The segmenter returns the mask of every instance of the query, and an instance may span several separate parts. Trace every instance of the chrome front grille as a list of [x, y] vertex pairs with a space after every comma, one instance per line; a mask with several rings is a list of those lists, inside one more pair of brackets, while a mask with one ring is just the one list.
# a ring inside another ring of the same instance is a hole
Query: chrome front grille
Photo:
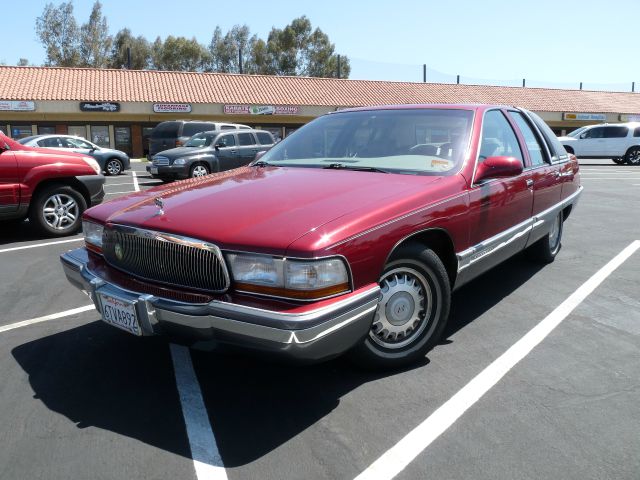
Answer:
[[170, 162], [169, 158], [164, 156], [154, 156], [153, 159], [152, 164], [158, 166], [167, 166], [171, 163]]
[[209, 243], [176, 235], [124, 226], [112, 226], [105, 229], [103, 235], [103, 251], [105, 259], [111, 266], [140, 278], [169, 285], [209, 292], [224, 292], [229, 288], [230, 280], [226, 265], [218, 247]]

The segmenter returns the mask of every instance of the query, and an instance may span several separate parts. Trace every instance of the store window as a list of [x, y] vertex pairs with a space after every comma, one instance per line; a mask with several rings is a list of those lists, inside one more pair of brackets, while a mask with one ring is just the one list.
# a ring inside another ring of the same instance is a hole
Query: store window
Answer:
[[85, 138], [86, 138], [86, 127], [84, 126], [83, 126], [72, 125], [68, 126], [68, 134], [74, 136]]
[[90, 141], [91, 141], [101, 147], [110, 148], [110, 141], [109, 130], [108, 126], [90, 126], [91, 133], [91, 137]]
[[153, 127], [143, 127], [142, 130], [143, 153], [145, 157], [149, 154], [149, 138], [153, 129]]
[[283, 137], [282, 136], [282, 128], [280, 127], [263, 127], [260, 129], [270, 132], [274, 138], [277, 144]]
[[0, 123], [0, 131], [4, 134], [6, 135], [7, 133], [6, 124], [2, 123], [1, 125]]
[[56, 133], [55, 126], [38, 126], [38, 134], [45, 135], [54, 134]]
[[16, 140], [18, 140], [32, 135], [32, 129], [31, 125], [11, 125], [11, 137]]
[[293, 133], [299, 128], [295, 127], [297, 128], [291, 128], [287, 127], [286, 129], [285, 127], [285, 137], [287, 137]]
[[130, 127], [115, 127], [114, 131], [115, 135], [115, 148], [124, 152], [131, 156], [132, 154], [131, 129]]

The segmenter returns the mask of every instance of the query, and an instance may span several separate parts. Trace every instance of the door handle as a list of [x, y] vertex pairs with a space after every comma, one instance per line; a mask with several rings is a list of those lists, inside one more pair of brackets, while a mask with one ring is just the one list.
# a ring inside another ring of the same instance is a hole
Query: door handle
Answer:
[[527, 188], [532, 188], [534, 183], [532, 179], [527, 179], [526, 182]]

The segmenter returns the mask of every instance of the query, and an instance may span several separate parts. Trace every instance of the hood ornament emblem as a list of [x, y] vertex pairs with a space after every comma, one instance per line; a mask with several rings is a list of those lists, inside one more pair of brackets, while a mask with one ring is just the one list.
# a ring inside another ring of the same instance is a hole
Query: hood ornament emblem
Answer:
[[157, 215], [164, 215], [164, 200], [160, 197], [156, 197], [154, 200], [155, 205], [159, 208]]

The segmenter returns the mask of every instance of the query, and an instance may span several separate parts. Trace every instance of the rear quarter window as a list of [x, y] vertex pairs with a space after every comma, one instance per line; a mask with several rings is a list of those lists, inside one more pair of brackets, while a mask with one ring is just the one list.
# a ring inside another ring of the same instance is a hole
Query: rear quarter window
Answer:
[[163, 138], [174, 138], [178, 136], [179, 122], [163, 122], [154, 127], [150, 135], [150, 138], [158, 139]]
[[200, 133], [206, 131], [215, 130], [215, 124], [211, 123], [205, 123], [197, 122], [193, 123], [185, 123], [183, 129], [181, 136], [190, 137], [196, 134], [196, 133]]

